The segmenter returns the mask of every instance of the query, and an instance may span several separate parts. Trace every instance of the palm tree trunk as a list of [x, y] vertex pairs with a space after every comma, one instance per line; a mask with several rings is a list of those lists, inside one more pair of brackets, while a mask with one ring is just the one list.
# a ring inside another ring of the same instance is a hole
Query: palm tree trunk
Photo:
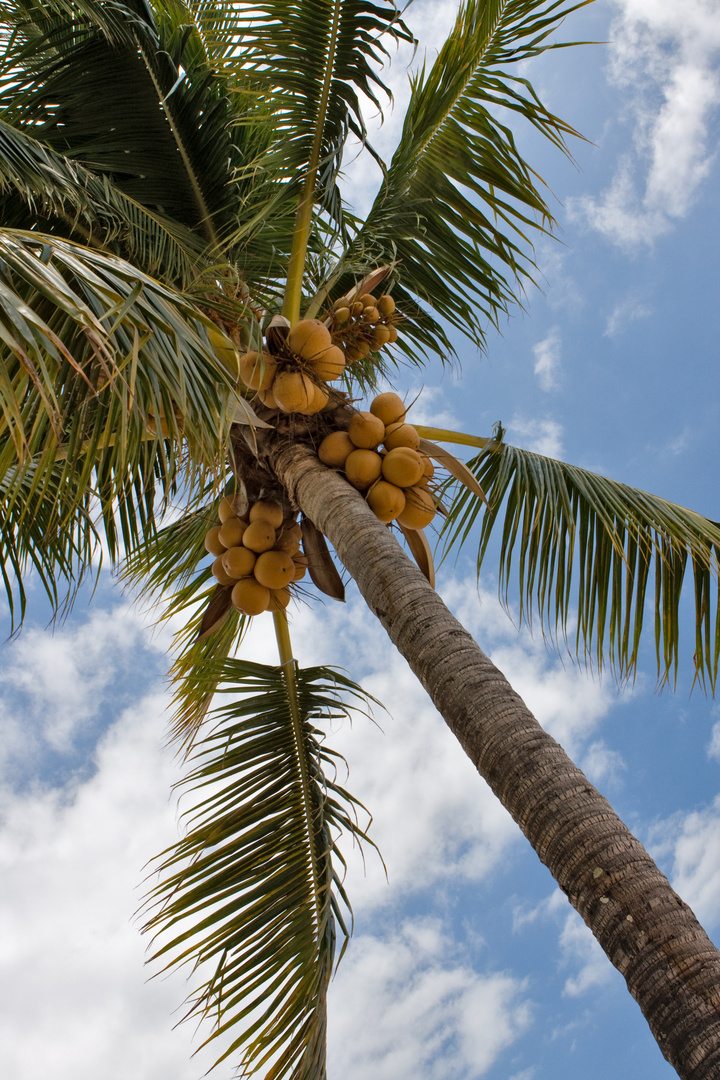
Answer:
[[643, 1012], [664, 1056], [684, 1080], [716, 1080], [720, 1074], [720, 955], [692, 913], [608, 803], [532, 716], [525, 704], [452, 614], [362, 499], [343, 479], [326, 469], [307, 448], [279, 440], [267, 449], [274, 471], [301, 510], [325, 533], [370, 606], [477, 768], [524, 833], [623, 977]]

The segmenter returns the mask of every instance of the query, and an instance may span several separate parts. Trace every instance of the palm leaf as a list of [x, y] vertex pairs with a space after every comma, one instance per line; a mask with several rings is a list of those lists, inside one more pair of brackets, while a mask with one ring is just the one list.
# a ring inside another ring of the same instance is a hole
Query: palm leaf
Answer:
[[543, 107], [527, 80], [509, 73], [507, 68], [561, 45], [548, 43], [548, 37], [565, 16], [583, 3], [567, 5], [557, 0], [468, 0], [431, 68], [423, 67], [411, 80], [411, 95], [399, 144], [372, 209], [347, 254], [352, 258], [363, 252], [374, 252], [378, 262], [397, 263], [395, 297], [406, 319], [404, 333], [424, 349], [451, 357], [453, 348], [437, 316], [454, 324], [482, 347], [487, 321], [496, 324], [532, 273], [532, 264], [525, 254], [532, 232], [547, 229], [553, 222], [541, 181], [525, 163], [517, 148], [509, 122], [522, 118], [566, 153], [565, 139], [577, 132]]
[[[720, 622], [717, 579], [720, 554], [720, 526], [698, 514], [653, 495], [587, 471], [495, 440], [468, 464], [486, 494], [490, 508], [483, 512], [477, 564], [479, 573], [493, 532], [500, 531], [500, 592], [506, 603], [513, 578], [517, 586], [521, 616], [531, 623], [536, 609], [544, 632], [566, 636], [571, 617], [577, 609], [576, 651], [601, 669], [607, 661], [623, 678], [635, 671], [647, 600], [654, 580], [654, 629], [659, 677], [664, 681], [677, 674], [680, 640], [680, 603], [687, 570], [692, 570], [696, 625], [693, 660], [697, 678], [715, 688], [720, 654]], [[449, 544], [466, 541], [483, 508], [479, 499], [464, 491], [453, 503], [442, 533]]]
[[350, 713], [342, 694], [365, 701], [363, 691], [340, 675], [325, 669], [297, 670], [295, 695], [282, 669], [235, 660], [220, 664], [216, 676], [227, 702], [213, 711], [210, 732], [194, 747], [191, 772], [182, 785], [197, 793], [198, 800], [188, 813], [188, 834], [165, 855], [160, 871], [164, 879], [150, 895], [151, 914], [146, 927], [163, 942], [152, 957], [169, 967], [191, 963], [203, 981], [189, 1000], [189, 1016], [212, 1018], [216, 1027], [202, 1045], [221, 1035], [228, 1044], [218, 1060], [240, 1054], [242, 1069], [262, 1071], [267, 1080], [322, 1080], [325, 1076], [326, 993], [334, 962], [336, 925], [347, 938], [346, 914], [349, 908], [339, 871], [344, 864], [336, 842], [341, 831], [366, 840], [355, 818], [360, 805], [334, 779], [341, 758], [325, 746], [318, 724]]

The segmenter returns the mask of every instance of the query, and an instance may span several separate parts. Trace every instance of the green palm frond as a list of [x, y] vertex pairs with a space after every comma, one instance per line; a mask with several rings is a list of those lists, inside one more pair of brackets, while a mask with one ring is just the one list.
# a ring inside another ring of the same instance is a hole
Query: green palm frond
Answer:
[[34, 228], [81, 240], [89, 246], [110, 248], [135, 261], [149, 273], [182, 286], [187, 285], [197, 276], [203, 246], [195, 235], [183, 226], [161, 214], [147, 209], [124, 193], [106, 177], [97, 177], [83, 166], [44, 146], [24, 130], [14, 128], [0, 120], [0, 203], [5, 228]]
[[[215, 326], [189, 302], [115, 257], [34, 233], [7, 230], [0, 234], [0, 481], [4, 519], [28, 534], [15, 539], [13, 567], [17, 575], [26, 556], [36, 565], [57, 558], [67, 568], [81, 551], [88, 552], [98, 532], [103, 534], [114, 560], [123, 546], [132, 548], [146, 537], [181, 484], [186, 503], [205, 495], [207, 479], [223, 460], [223, 438], [227, 431], [228, 374], [215, 358], [208, 334]], [[39, 547], [35, 522], [41, 515], [45, 534]], [[77, 528], [86, 539], [75, 543]]]
[[191, 760], [194, 767], [183, 786], [197, 793], [197, 801], [187, 813], [188, 834], [165, 855], [160, 871], [164, 879], [150, 894], [151, 915], [145, 929], [160, 937], [153, 959], [167, 967], [192, 964], [202, 982], [189, 999], [189, 1016], [210, 1018], [216, 1026], [204, 1044], [219, 1036], [226, 1046], [219, 1060], [240, 1054], [243, 1068], [261, 1070], [267, 1080], [322, 1080], [325, 1076], [326, 995], [336, 950], [336, 926], [346, 939], [348, 902], [342, 883], [343, 858], [337, 847], [341, 831], [362, 841], [367, 839], [357, 823], [358, 803], [335, 780], [342, 759], [326, 746], [318, 724], [350, 714], [346, 699], [367, 700], [360, 688], [328, 669], [296, 670], [295, 695], [282, 669], [235, 660], [222, 663], [216, 675], [227, 702], [212, 712], [209, 733], [195, 746]]
[[565, 16], [583, 3], [567, 5], [559, 0], [468, 0], [433, 65], [415, 74], [401, 138], [375, 202], [349, 253], [374, 250], [380, 263], [397, 262], [398, 287], [392, 291], [407, 319], [404, 330], [424, 349], [452, 355], [453, 349], [440, 323], [416, 303], [417, 299], [441, 319], [447, 319], [482, 347], [486, 322], [497, 323], [533, 271], [527, 254], [531, 233], [548, 228], [553, 222], [541, 179], [525, 164], [508, 123], [524, 120], [566, 152], [565, 139], [578, 133], [544, 107], [525, 78], [509, 74], [508, 68], [558, 45], [547, 40]]
[[493, 533], [500, 531], [500, 591], [506, 602], [513, 578], [517, 585], [521, 616], [531, 623], [536, 610], [544, 631], [566, 636], [570, 619], [577, 609], [576, 651], [601, 670], [606, 661], [624, 678], [635, 670], [647, 604], [653, 604], [658, 672], [663, 682], [677, 674], [680, 642], [680, 602], [687, 571], [692, 571], [696, 629], [693, 660], [697, 678], [715, 688], [720, 654], [720, 606], [718, 602], [718, 571], [720, 559], [720, 525], [661, 498], [565, 463], [495, 441], [468, 463], [490, 502], [486, 511], [479, 500], [464, 491], [453, 503], [443, 533], [449, 544], [464, 541], [482, 513], [478, 558], [478, 573]]

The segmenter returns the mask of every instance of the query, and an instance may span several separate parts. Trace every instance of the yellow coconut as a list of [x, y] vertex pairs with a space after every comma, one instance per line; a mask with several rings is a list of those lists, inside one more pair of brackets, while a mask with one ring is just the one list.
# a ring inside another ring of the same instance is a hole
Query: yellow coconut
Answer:
[[228, 575], [224, 568], [222, 560], [222, 556], [218, 556], [213, 563], [211, 569], [213, 575], [220, 585], [228, 586], [234, 584], [235, 579]]
[[412, 425], [405, 423], [396, 423], [388, 426], [385, 433], [384, 444], [387, 449], [391, 450], [402, 445], [418, 451], [420, 444], [420, 438], [416, 430]]
[[314, 398], [314, 385], [309, 376], [301, 372], [285, 371], [276, 376], [272, 386], [272, 391], [278, 408], [287, 413], [296, 412], [306, 408]]
[[370, 507], [381, 522], [388, 523], [398, 518], [405, 508], [405, 496], [403, 491], [398, 487], [384, 480], [378, 480], [368, 492], [365, 499]]
[[377, 307], [380, 313], [384, 318], [394, 313], [396, 307], [394, 299], [389, 294], [384, 294], [377, 300]]
[[390, 450], [382, 460], [382, 476], [388, 481], [402, 488], [411, 487], [419, 482], [423, 476], [424, 463], [420, 454], [408, 447], [401, 446]]
[[280, 589], [289, 584], [293, 579], [295, 568], [291, 555], [284, 551], [268, 550], [259, 555], [254, 566], [254, 575], [257, 581], [269, 589]]
[[223, 555], [222, 560], [223, 568], [227, 574], [235, 580], [252, 575], [257, 556], [254, 552], [242, 545], [228, 549]]
[[278, 405], [273, 393], [272, 385], [269, 389], [259, 391], [258, 395], [263, 404], [270, 409], [278, 409]]
[[392, 344], [397, 340], [398, 334], [396, 327], [393, 325], [389, 325], [388, 329], [390, 333], [389, 343]]
[[302, 538], [302, 531], [299, 524], [292, 524], [283, 528], [276, 541], [275, 549], [289, 553], [292, 556], [299, 551]]
[[400, 524], [410, 529], [423, 529], [433, 520], [436, 510], [435, 502], [431, 493], [424, 487], [417, 485], [405, 490], [406, 503], [404, 509], [397, 519]]
[[368, 355], [370, 351], [370, 344], [365, 340], [358, 340], [347, 346], [345, 350], [346, 360], [351, 362], [362, 359]]
[[425, 479], [432, 479], [435, 472], [435, 468], [432, 459], [426, 456], [423, 456], [424, 474]]
[[349, 307], [343, 304], [343, 306], [336, 308], [333, 313], [333, 320], [336, 324], [341, 325], [348, 321], [352, 315]]
[[299, 581], [305, 576], [309, 562], [308, 557], [302, 554], [293, 555], [293, 562], [295, 567], [293, 581]]
[[382, 442], [385, 435], [385, 426], [381, 420], [370, 412], [355, 412], [352, 417], [348, 429], [348, 434], [352, 442], [357, 448], [374, 449]]
[[261, 500], [254, 503], [250, 509], [248, 517], [250, 522], [261, 520], [268, 522], [274, 529], [278, 529], [282, 524], [284, 516], [283, 508], [279, 503], [268, 500]]
[[312, 359], [316, 354], [331, 346], [331, 338], [329, 330], [321, 320], [309, 319], [300, 321], [292, 327], [288, 335], [287, 342], [288, 347], [296, 354], [306, 359]]
[[271, 590], [270, 602], [268, 606], [268, 611], [273, 611], [284, 610], [289, 604], [291, 597], [291, 590], [286, 587], [281, 589]]
[[386, 392], [376, 396], [373, 400], [370, 406], [370, 412], [381, 420], [384, 425], [388, 426], [392, 424], [403, 422], [406, 414], [406, 407], [400, 396], [393, 392]]
[[210, 529], [207, 533], [204, 540], [204, 545], [207, 552], [216, 557], [222, 555], [225, 550], [224, 545], [220, 542], [219, 537], [220, 527], [217, 526]]
[[363, 304], [363, 308], [375, 308], [377, 303], [375, 296], [371, 293], [366, 293], [358, 297], [358, 302]]
[[348, 457], [345, 463], [345, 475], [350, 483], [359, 490], [367, 490], [375, 481], [379, 479], [382, 471], [383, 461], [382, 457], [372, 449], [356, 449]]
[[246, 522], [236, 517], [230, 517], [220, 528], [218, 534], [219, 540], [227, 550], [240, 544], [247, 526]]
[[389, 328], [381, 324], [380, 324], [373, 327], [372, 336], [372, 340], [375, 347], [379, 349], [389, 343], [390, 339], [390, 332]]
[[235, 584], [232, 590], [231, 599], [234, 607], [243, 614], [251, 616], [259, 614], [267, 610], [270, 600], [270, 590], [262, 585], [253, 577], [248, 577], [242, 579]]
[[349, 454], [356, 448], [346, 431], [333, 431], [322, 440], [318, 449], [318, 456], [323, 463], [332, 468], [342, 468]]
[[268, 352], [259, 353], [255, 351], [249, 351], [240, 358], [239, 365], [240, 378], [245, 385], [257, 391], [266, 390], [271, 386], [276, 372], [276, 361]]
[[334, 381], [342, 375], [346, 365], [345, 353], [338, 346], [332, 345], [309, 360], [309, 364], [314, 374], [320, 379], [326, 382]]
[[352, 317], [355, 318], [361, 316], [364, 309], [364, 305], [359, 301], [354, 301], [350, 308]]
[[303, 415], [314, 415], [319, 412], [327, 405], [329, 398], [329, 393], [320, 385], [313, 383], [313, 393], [312, 398], [306, 407], [296, 410]]
[[380, 321], [380, 314], [377, 308], [373, 306], [364, 308], [361, 318], [363, 322], [373, 325]]
[[239, 516], [235, 507], [235, 496], [222, 498], [218, 506], [218, 518], [223, 525], [229, 518]]
[[250, 523], [247, 527], [242, 538], [242, 544], [255, 553], [260, 553], [271, 550], [274, 546], [276, 538], [276, 534], [275, 530], [270, 523], [261, 519]]

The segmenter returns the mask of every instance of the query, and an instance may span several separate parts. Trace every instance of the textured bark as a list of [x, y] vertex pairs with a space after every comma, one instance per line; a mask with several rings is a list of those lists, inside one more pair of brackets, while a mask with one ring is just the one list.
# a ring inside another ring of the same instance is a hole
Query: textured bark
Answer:
[[664, 1055], [684, 1080], [717, 1080], [720, 1076], [720, 955], [692, 913], [611, 807], [536, 720], [497, 668], [493, 665], [404, 553], [390, 531], [380, 524], [357, 493], [344, 480], [321, 465], [314, 454], [303, 447], [279, 440], [266, 448], [272, 467], [293, 501], [326, 534], [366, 600], [479, 771], [517, 823], [627, 983]]

